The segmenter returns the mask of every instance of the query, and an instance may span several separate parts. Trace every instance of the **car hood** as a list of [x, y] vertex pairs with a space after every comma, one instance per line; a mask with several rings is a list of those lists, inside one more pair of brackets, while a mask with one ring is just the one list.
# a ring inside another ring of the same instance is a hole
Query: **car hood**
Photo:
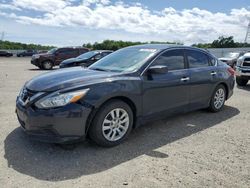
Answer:
[[53, 57], [55, 55], [47, 53], [46, 53], [43, 53], [39, 54], [35, 54], [38, 55], [41, 57]]
[[65, 60], [60, 64], [69, 64], [78, 62], [82, 62], [86, 61], [86, 59], [72, 58]]
[[34, 91], [45, 92], [50, 92], [80, 85], [86, 85], [95, 83], [99, 81], [103, 81], [103, 79], [107, 79], [114, 76], [119, 74], [120, 73], [97, 71], [88, 69], [81, 67], [73, 67], [75, 68], [62, 69], [43, 74], [37, 76], [32, 79], [26, 83], [25, 87], [30, 90]]

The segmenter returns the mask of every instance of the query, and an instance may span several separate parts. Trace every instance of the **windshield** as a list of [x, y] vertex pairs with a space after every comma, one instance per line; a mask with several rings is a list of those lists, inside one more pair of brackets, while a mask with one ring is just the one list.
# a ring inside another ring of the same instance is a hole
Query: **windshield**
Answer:
[[54, 48], [50, 50], [46, 53], [50, 54], [54, 54], [54, 53], [57, 49], [58, 48]]
[[76, 57], [79, 59], [88, 59], [92, 57], [97, 54], [99, 53], [96, 51], [91, 51], [86, 53], [79, 55], [81, 56]]
[[150, 49], [130, 48], [126, 48], [117, 51], [107, 56], [95, 63], [91, 66], [88, 68], [93, 69], [106, 71], [119, 72], [132, 72], [139, 69], [148, 59], [154, 55], [157, 51], [156, 49]]
[[237, 58], [239, 55], [239, 53], [234, 53], [233, 52], [226, 54], [225, 58], [226, 57], [231, 58]]

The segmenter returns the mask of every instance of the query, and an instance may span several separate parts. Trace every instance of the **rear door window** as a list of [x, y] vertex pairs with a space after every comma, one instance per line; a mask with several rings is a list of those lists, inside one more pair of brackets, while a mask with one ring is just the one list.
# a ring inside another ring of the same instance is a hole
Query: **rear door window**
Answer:
[[208, 67], [209, 65], [209, 60], [207, 55], [201, 52], [194, 50], [186, 50], [186, 54], [189, 65], [189, 68], [195, 68]]

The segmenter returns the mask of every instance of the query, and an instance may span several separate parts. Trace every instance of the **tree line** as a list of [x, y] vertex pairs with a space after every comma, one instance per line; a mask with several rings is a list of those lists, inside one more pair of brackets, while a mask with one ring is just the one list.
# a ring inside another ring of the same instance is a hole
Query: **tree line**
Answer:
[[[147, 42], [140, 42], [124, 41], [118, 40], [120, 41], [110, 40], [104, 40], [103, 42], [87, 43], [86, 43], [81, 46], [94, 50], [103, 50], [101, 49], [110, 50], [114, 50], [114, 51], [128, 46], [144, 44], [156, 44], [160, 43], [167, 44], [174, 44], [183, 45], [182, 43], [178, 42], [159, 42], [155, 41]], [[192, 46], [200, 48], [231, 48], [246, 47], [250, 47], [250, 43], [245, 43], [235, 42], [233, 36], [228, 37], [220, 36], [219, 38], [215, 40], [211, 43], [203, 43], [193, 44]], [[0, 49], [13, 50], [26, 50], [30, 49], [41, 50], [49, 50], [55, 47], [53, 46], [47, 46], [35, 44], [27, 44], [16, 42], [4, 41], [0, 41]]]
[[250, 44], [249, 43], [245, 43], [235, 42], [233, 36], [225, 37], [224, 36], [220, 36], [217, 40], [215, 40], [211, 43], [203, 43], [193, 44], [192, 46], [200, 48], [235, 48], [246, 47], [250, 47]]
[[55, 47], [53, 46], [47, 46], [36, 44], [28, 44], [16, 42], [6, 41], [0, 41], [0, 49], [13, 50], [31, 50], [29, 49], [36, 50], [49, 50]]
[[122, 41], [109, 40], [105, 40], [102, 42], [96, 42], [92, 44], [91, 43], [83, 44], [83, 48], [84, 47], [95, 50], [104, 50], [102, 49], [109, 50], [114, 50], [114, 51], [119, 49], [122, 48], [135, 45], [150, 44], [174, 44], [183, 45], [182, 43], [176, 42], [159, 42], [155, 41], [147, 42], [140, 42]]

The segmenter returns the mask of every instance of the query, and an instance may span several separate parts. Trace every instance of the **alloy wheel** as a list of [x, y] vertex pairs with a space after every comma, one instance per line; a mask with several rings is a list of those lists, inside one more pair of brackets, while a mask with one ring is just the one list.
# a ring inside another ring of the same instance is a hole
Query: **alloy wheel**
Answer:
[[102, 132], [104, 137], [109, 141], [116, 141], [121, 139], [126, 133], [129, 127], [130, 121], [127, 111], [121, 108], [117, 108], [112, 110], [105, 116], [102, 126]]
[[214, 98], [214, 106], [216, 109], [220, 109], [223, 105], [225, 101], [225, 91], [221, 88], [219, 88], [216, 92]]

